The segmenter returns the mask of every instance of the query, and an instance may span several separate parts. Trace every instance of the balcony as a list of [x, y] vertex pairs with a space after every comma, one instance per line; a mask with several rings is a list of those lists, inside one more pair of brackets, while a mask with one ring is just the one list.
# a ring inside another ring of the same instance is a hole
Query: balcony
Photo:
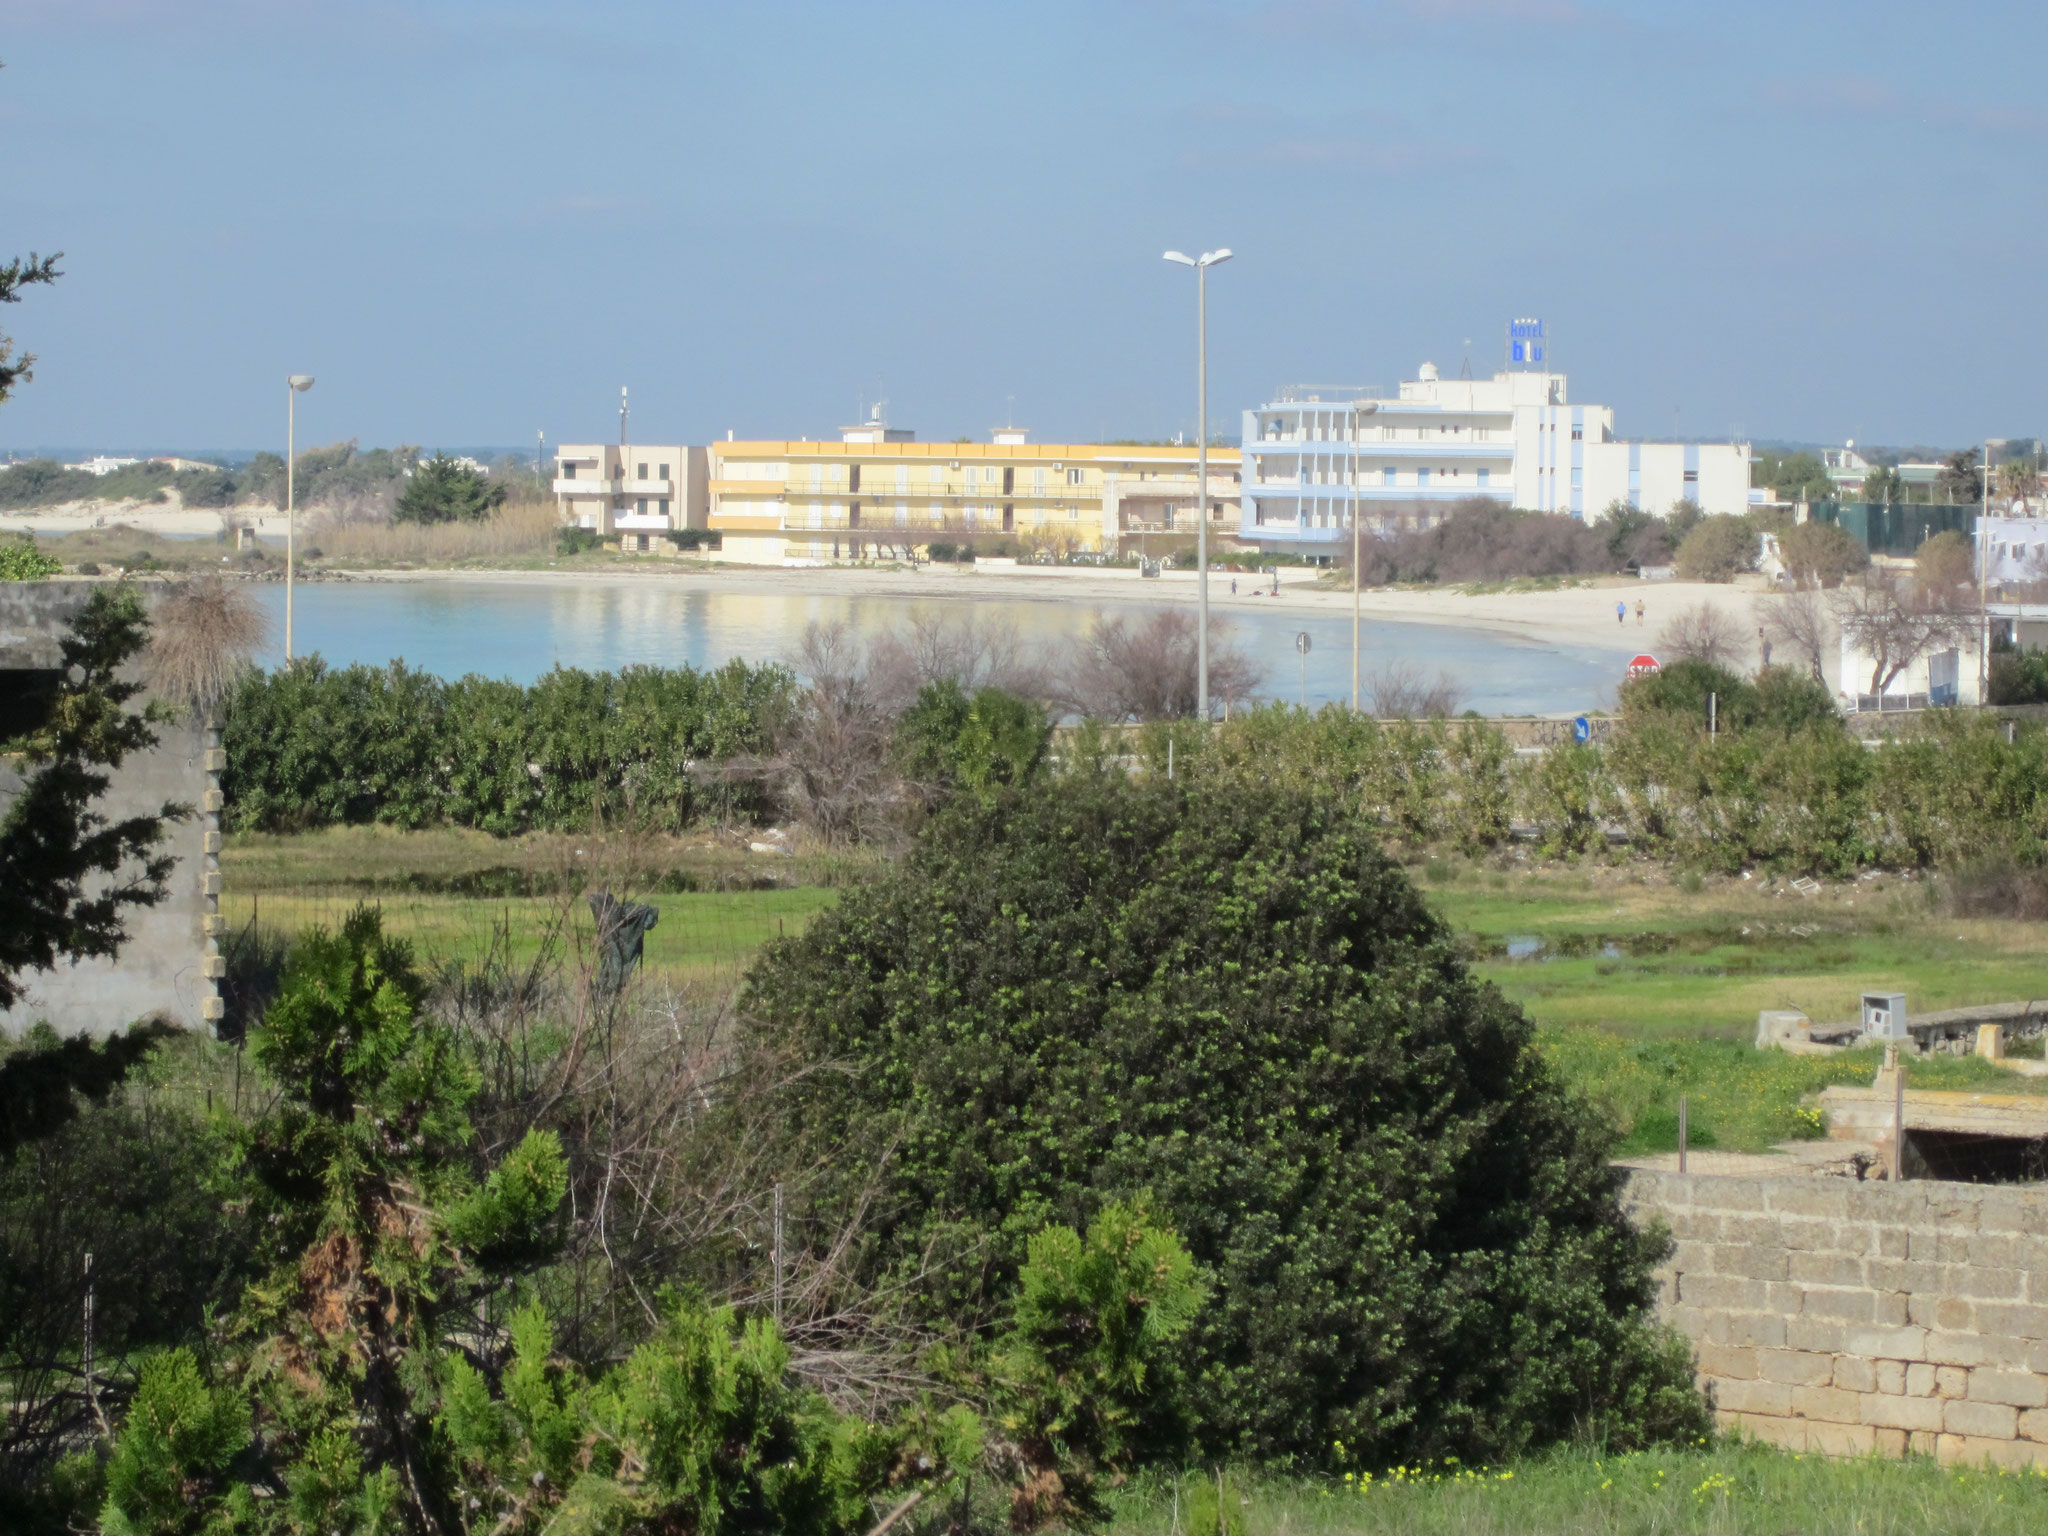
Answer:
[[579, 496], [598, 496], [624, 494], [626, 482], [618, 477], [613, 479], [570, 477], [557, 477], [552, 483], [555, 493]]

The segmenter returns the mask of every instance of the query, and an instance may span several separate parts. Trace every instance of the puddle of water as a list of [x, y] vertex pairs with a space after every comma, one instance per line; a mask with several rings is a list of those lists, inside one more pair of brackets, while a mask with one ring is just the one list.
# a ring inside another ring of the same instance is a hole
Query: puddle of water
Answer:
[[1812, 939], [1818, 931], [1805, 924], [1774, 933], [1762, 928], [1709, 929], [1680, 934], [1647, 932], [1629, 935], [1601, 934], [1564, 934], [1547, 937], [1526, 934], [1474, 939], [1475, 958], [1499, 961], [1542, 963], [1558, 960], [1595, 957], [1608, 960], [1674, 954], [1698, 954], [1747, 941], [1802, 942]]

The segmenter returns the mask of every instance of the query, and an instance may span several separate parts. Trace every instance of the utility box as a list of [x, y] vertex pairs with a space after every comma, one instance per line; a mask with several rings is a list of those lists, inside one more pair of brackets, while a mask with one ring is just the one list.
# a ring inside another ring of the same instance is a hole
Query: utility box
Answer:
[[1863, 993], [1861, 1001], [1864, 1039], [1891, 1043], [1906, 1043], [1910, 1038], [1907, 1022], [1906, 998], [1904, 994], [1890, 993]]

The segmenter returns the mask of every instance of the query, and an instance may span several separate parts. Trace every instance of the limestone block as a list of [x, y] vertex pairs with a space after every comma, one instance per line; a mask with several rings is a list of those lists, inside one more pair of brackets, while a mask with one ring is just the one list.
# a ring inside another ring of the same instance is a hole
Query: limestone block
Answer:
[[203, 853], [218, 855], [222, 849], [222, 835], [217, 831], [209, 830], [201, 833], [201, 847]]
[[202, 999], [200, 1008], [201, 1018], [207, 1022], [217, 1022], [224, 1017], [225, 1009], [223, 1000], [216, 995]]
[[1876, 1321], [1874, 1293], [1860, 1286], [1853, 1287], [1814, 1287], [1806, 1289], [1801, 1310], [1808, 1314], [1839, 1319], [1852, 1323], [1871, 1323]]
[[1834, 1359], [1831, 1355], [1791, 1350], [1760, 1350], [1755, 1352], [1756, 1372], [1761, 1379], [1801, 1386], [1822, 1387], [1832, 1383]]
[[1735, 1345], [1774, 1348], [1787, 1346], [1789, 1327], [1801, 1320], [1767, 1312], [1737, 1312], [1714, 1315], [1708, 1334], [1717, 1342]]
[[1900, 1458], [1906, 1455], [1909, 1441], [1909, 1433], [1905, 1430], [1877, 1428], [1875, 1450], [1880, 1455], [1891, 1458]]
[[1807, 1431], [1807, 1450], [1825, 1455], [1841, 1457], [1869, 1456], [1876, 1448], [1877, 1431], [1872, 1426], [1831, 1422], [1810, 1422]]
[[1686, 1274], [1681, 1277], [1678, 1289], [1678, 1299], [1689, 1305], [1729, 1310], [1762, 1311], [1769, 1306], [1768, 1288], [1764, 1282], [1736, 1277]]
[[1908, 1363], [1906, 1369], [1906, 1391], [1908, 1395], [1918, 1397], [1932, 1397], [1937, 1390], [1938, 1368], [1930, 1363], [1916, 1361]]
[[[1791, 1257], [1782, 1246], [1758, 1244], [1724, 1244], [1712, 1248], [1712, 1268], [1716, 1274], [1768, 1281], [1782, 1281], [1788, 1278]], [[1851, 1283], [1860, 1283], [1861, 1277], [1860, 1273], [1851, 1275]]]
[[200, 796], [200, 808], [203, 813], [216, 815], [224, 809], [224, 794], [218, 789], [209, 789]]
[[1892, 1290], [1873, 1290], [1873, 1321], [1883, 1326], [1903, 1326], [1909, 1323], [1908, 1294], [1902, 1291]]
[[1864, 1421], [1874, 1426], [1909, 1431], [1939, 1432], [1942, 1428], [1944, 1404], [1941, 1400], [1929, 1397], [1889, 1397], [1879, 1394], [1870, 1394], [1863, 1398], [1861, 1409]]
[[2024, 1439], [2048, 1445], [2048, 1410], [2034, 1409], [2022, 1413], [2019, 1418], [2018, 1433]]
[[1904, 1327], [1848, 1327], [1843, 1330], [1840, 1352], [1878, 1359], [1914, 1360], [1930, 1358], [1926, 1352], [1928, 1333], [1922, 1328], [1908, 1326]]
[[[217, 774], [227, 769], [227, 753], [220, 749], [210, 749], [202, 753], [202, 767], [205, 772]], [[1911, 1123], [1910, 1118], [1908, 1122], [1909, 1128]]]
[[216, 897], [222, 893], [222, 875], [217, 869], [205, 872], [200, 878], [201, 893], [206, 896]]
[[1938, 1460], [1949, 1465], [1985, 1465], [2023, 1467], [2042, 1463], [2039, 1448], [2028, 1442], [1988, 1437], [1976, 1437], [1944, 1433], [1938, 1439], [1935, 1453]]
[[2030, 1372], [1978, 1369], [1970, 1372], [1966, 1397], [1974, 1401], [2032, 1409], [2048, 1407], [2048, 1382]]
[[1974, 1310], [1969, 1302], [1953, 1296], [1943, 1296], [1936, 1299], [1933, 1326], [1948, 1332], [1970, 1332], [1975, 1326]]
[[2009, 1338], [2033, 1340], [2048, 1339], [2048, 1307], [2019, 1303], [1978, 1302], [1973, 1309], [1975, 1331]]
[[1832, 1362], [1832, 1385], [1845, 1390], [1868, 1394], [1877, 1390], [1877, 1376], [1876, 1363], [1870, 1360], [1853, 1356], [1835, 1356]]
[[1968, 1382], [1968, 1371], [1959, 1367], [1945, 1366], [1936, 1368], [1935, 1396], [1942, 1399], [1953, 1399], [1967, 1396]]
[[2018, 1418], [2017, 1410], [2007, 1405], [1952, 1399], [1944, 1405], [1943, 1432], [1947, 1434], [2002, 1440], [2009, 1440], [2017, 1436]]
[[216, 938], [226, 932], [226, 919], [218, 912], [205, 915], [202, 919], [202, 933], [209, 938]]
[[1757, 1440], [1791, 1451], [1807, 1450], [1810, 1425], [1806, 1421], [1785, 1416], [1743, 1413], [1732, 1416], [1734, 1423], [1729, 1426]]
[[1789, 1384], [1756, 1380], [1732, 1380], [1716, 1383], [1716, 1402], [1722, 1410], [1747, 1416], [1753, 1414], [1791, 1418], [1793, 1389]]
[[1832, 1226], [1846, 1221], [1848, 1215], [1846, 1186], [1829, 1180], [1802, 1180], [1780, 1180], [1768, 1191], [1765, 1204], [1771, 1213], [1820, 1219]]
[[1845, 1352], [1848, 1330], [1844, 1324], [1828, 1318], [1801, 1315], [1784, 1320], [1784, 1344], [1791, 1348], [1831, 1354]]
[[[1806, 1285], [1841, 1287], [1865, 1287], [1868, 1282], [1863, 1259], [1836, 1253], [1795, 1251], [1780, 1256], [1785, 1262], [1785, 1274], [1758, 1278], [1788, 1278]], [[1728, 1271], [1745, 1273], [1749, 1271]]]
[[1713, 1257], [1714, 1249], [1711, 1243], [1692, 1240], [1674, 1241], [1673, 1252], [1663, 1268], [1673, 1273], [1710, 1273], [1714, 1271]]
[[1927, 1336], [1923, 1357], [1940, 1365], [1969, 1366], [1998, 1364], [1990, 1341], [1974, 1333], [1929, 1332]]
[[224, 978], [227, 973], [227, 963], [225, 957], [215, 953], [204, 958], [201, 963], [201, 972], [204, 977], [215, 980]]
[[2022, 1301], [2024, 1293], [2024, 1277], [2018, 1270], [1985, 1268], [1958, 1264], [1953, 1271], [1952, 1287], [1963, 1297], [2005, 1301]]
[[[1798, 1386], [1792, 1389], [1792, 1408], [1795, 1415], [1834, 1424], [1860, 1424], [1862, 1419], [1861, 1399], [1859, 1395], [1830, 1387]], [[1944, 1428], [1952, 1427], [1944, 1418]]]
[[1938, 1433], [1929, 1431], [1914, 1431], [1909, 1434], [1908, 1446], [1909, 1454], [1920, 1456], [1931, 1456], [1935, 1454], [1939, 1438]]
[[1874, 1390], [1883, 1394], [1897, 1396], [1906, 1393], [1906, 1381], [1907, 1367], [1905, 1362], [1894, 1360], [1879, 1360], [1874, 1363], [1875, 1380]]
[[1697, 1368], [1702, 1375], [1733, 1380], [1751, 1380], [1758, 1378], [1758, 1351], [1753, 1348], [1710, 1344], [1700, 1344], [1697, 1350]]

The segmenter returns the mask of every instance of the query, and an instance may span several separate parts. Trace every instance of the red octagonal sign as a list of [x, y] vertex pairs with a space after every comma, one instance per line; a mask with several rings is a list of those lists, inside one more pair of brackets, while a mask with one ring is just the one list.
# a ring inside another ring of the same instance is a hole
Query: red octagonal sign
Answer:
[[1627, 666], [1627, 676], [1632, 679], [1654, 674], [1660, 671], [1660, 665], [1655, 657], [1647, 653], [1642, 653], [1635, 656]]

